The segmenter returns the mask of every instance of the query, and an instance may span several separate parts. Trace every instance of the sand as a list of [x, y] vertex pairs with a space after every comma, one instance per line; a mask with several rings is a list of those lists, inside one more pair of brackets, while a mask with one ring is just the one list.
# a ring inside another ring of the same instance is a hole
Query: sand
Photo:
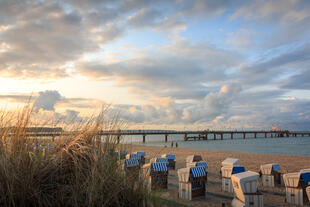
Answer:
[[[137, 145], [128, 146], [129, 151], [143, 151], [147, 154], [146, 158], [148, 159], [159, 156], [166, 153], [176, 154], [176, 170], [170, 170], [168, 180], [168, 190], [158, 192], [161, 198], [168, 201], [169, 205], [174, 204], [177, 206], [223, 206], [221, 205], [229, 206], [233, 198], [233, 194], [221, 191], [221, 178], [219, 174], [221, 163], [225, 158], [229, 157], [240, 158], [240, 164], [245, 166], [246, 170], [249, 170], [258, 172], [261, 164], [274, 163], [279, 163], [283, 172], [295, 172], [305, 168], [310, 168], [310, 157], [293, 156], [283, 155], [275, 155], [257, 154], [233, 152], [229, 152], [206, 150], [161, 147]], [[190, 201], [177, 198], [178, 185], [177, 169], [184, 168], [185, 166], [185, 161], [186, 157], [194, 154], [198, 154], [202, 156], [205, 161], [207, 161], [209, 167], [208, 172], [207, 194], [206, 198], [201, 198]], [[259, 186], [259, 190], [263, 193], [265, 206], [291, 206], [285, 202], [285, 187], [277, 187], [273, 188], [269, 187], [263, 187], [260, 182]]]

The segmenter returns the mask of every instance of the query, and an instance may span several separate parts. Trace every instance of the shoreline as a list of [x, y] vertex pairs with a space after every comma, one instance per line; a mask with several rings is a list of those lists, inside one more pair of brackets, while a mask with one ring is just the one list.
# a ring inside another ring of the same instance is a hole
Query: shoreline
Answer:
[[134, 143], [131, 145], [138, 147], [136, 148], [143, 147], [148, 147], [161, 148], [178, 149], [186, 150], [199, 151], [206, 151], [221, 152], [234, 153], [249, 154], [262, 155], [279, 156], [289, 156], [305, 158], [310, 158], [310, 154], [309, 152], [309, 156], [295, 155], [286, 154], [278, 153], [264, 153], [252, 152], [248, 152], [230, 151], [222, 150], [204, 149], [199, 149], [183, 147], [177, 147], [179, 148], [174, 147], [172, 148], [168, 146], [167, 147], [163, 146], [154, 145], [150, 145], [138, 144]]
[[[259, 154], [236, 152], [230, 152], [210, 150], [203, 150], [184, 148], [175, 148], [154, 146], [134, 145], [127, 145], [126, 148], [129, 152], [140, 151], [146, 152], [146, 160], [155, 157], [159, 157], [163, 154], [170, 153], [176, 155], [176, 170], [169, 171], [168, 184], [168, 190], [166, 191], [160, 192], [160, 197], [167, 200], [179, 203], [179, 205], [188, 206], [220, 206], [220, 204], [225, 203], [225, 206], [229, 206], [233, 198], [233, 194], [221, 191], [221, 178], [219, 173], [221, 166], [221, 162], [228, 157], [231, 157], [240, 159], [240, 164], [244, 166], [248, 170], [258, 172], [261, 164], [276, 163], [280, 164], [283, 173], [294, 172], [300, 171], [301, 169], [310, 168], [310, 157], [285, 155], [265, 154]], [[207, 161], [208, 165], [208, 173], [207, 194], [206, 198], [196, 199], [192, 201], [188, 201], [183, 199], [179, 199], [177, 195], [178, 189], [178, 181], [177, 170], [185, 167], [186, 156], [197, 154], [201, 155], [204, 161]], [[263, 187], [260, 180], [259, 182], [259, 190], [263, 193], [265, 206], [291, 206], [285, 202], [285, 186], [272, 188], [268, 187]]]

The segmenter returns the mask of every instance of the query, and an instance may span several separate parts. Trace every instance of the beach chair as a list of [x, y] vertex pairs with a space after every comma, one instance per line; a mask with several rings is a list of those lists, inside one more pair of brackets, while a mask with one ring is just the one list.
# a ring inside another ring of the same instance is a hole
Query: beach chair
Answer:
[[206, 173], [204, 168], [202, 167], [190, 167], [186, 168], [183, 168], [178, 170], [179, 190], [178, 194], [179, 198], [183, 198], [186, 199], [191, 200], [194, 198], [201, 197], [205, 197], [206, 193]]
[[245, 167], [243, 166], [225, 166], [221, 168], [222, 175], [221, 173], [222, 179], [222, 191], [227, 192], [233, 193], [234, 191], [231, 179], [231, 176], [238, 173], [245, 172]]
[[168, 168], [169, 169], [175, 170], [175, 166], [176, 162], [175, 159], [176, 161], [176, 155], [172, 154], [164, 154], [160, 157], [165, 158], [167, 158], [169, 163]]
[[260, 170], [259, 172], [261, 176], [262, 180], [262, 183], [264, 187], [270, 187], [281, 186], [282, 183], [283, 185], [282, 175], [280, 165], [276, 163], [271, 163], [273, 164], [265, 164], [260, 166]]
[[144, 152], [133, 152], [133, 154], [136, 154], [140, 156], [141, 157], [140, 161], [140, 165], [144, 165], [145, 163], [145, 159], [146, 153]]
[[187, 157], [186, 160], [186, 167], [190, 167], [191, 165], [191, 163], [195, 162], [202, 161], [202, 159], [201, 155], [191, 155]]
[[235, 194], [235, 196], [231, 204], [234, 207], [263, 207], [264, 205], [263, 200], [263, 196], [258, 190], [258, 184], [259, 174], [255, 172], [250, 171], [246, 171], [246, 172], [237, 173], [232, 175], [231, 178]]
[[154, 158], [150, 159], [150, 163], [165, 163], [168, 167], [169, 163], [167, 158], [157, 157], [158, 158]]
[[310, 177], [310, 172], [297, 172], [295, 173], [288, 173], [283, 175], [286, 191], [286, 197], [285, 201], [288, 203], [298, 205], [302, 205], [307, 202], [309, 202], [308, 198], [307, 197], [306, 188], [309, 187]]
[[142, 170], [143, 175], [146, 180], [146, 184], [147, 184], [149, 190], [167, 189], [168, 185], [168, 163], [162, 162], [158, 162], [156, 163], [150, 163], [143, 165]]
[[[239, 159], [235, 158], [226, 158], [223, 162], [222, 160], [221, 167], [229, 166], [228, 167], [236, 166], [240, 165], [240, 163]], [[220, 169], [220, 174], [222, 173]]]
[[128, 154], [128, 151], [124, 150], [120, 150], [119, 153], [119, 158], [121, 159], [125, 159], [127, 154]]
[[123, 166], [123, 169], [126, 176], [127, 177], [138, 180], [139, 178], [139, 173], [140, 167], [139, 160], [137, 159], [127, 159], [119, 161], [122, 162]]
[[188, 163], [188, 166], [186, 167], [203, 167], [205, 171], [206, 175], [205, 177], [206, 181], [207, 184], [208, 167], [208, 165], [206, 161], [199, 161], [197, 162]]

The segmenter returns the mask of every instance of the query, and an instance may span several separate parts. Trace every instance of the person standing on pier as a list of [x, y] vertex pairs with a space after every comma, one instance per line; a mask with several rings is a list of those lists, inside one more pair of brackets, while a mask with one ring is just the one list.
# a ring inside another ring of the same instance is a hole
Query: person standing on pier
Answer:
[[173, 148], [173, 140], [171, 143], [171, 148]]

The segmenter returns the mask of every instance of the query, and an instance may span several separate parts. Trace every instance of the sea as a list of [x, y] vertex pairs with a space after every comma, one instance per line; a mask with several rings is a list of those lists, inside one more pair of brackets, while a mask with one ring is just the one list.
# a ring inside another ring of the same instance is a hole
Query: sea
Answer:
[[208, 140], [195, 140], [184, 141], [184, 135], [168, 135], [168, 142], [164, 142], [164, 135], [147, 135], [145, 144], [142, 141], [142, 136], [132, 135], [123, 137], [123, 142], [128, 143], [139, 145], [169, 147], [171, 147], [171, 142], [173, 142], [175, 148], [175, 143], [178, 142], [178, 148], [185, 148], [205, 150], [215, 150], [220, 151], [239, 152], [261, 154], [277, 154], [299, 156], [306, 156], [310, 157], [310, 137], [307, 136], [303, 137], [291, 137], [271, 138], [269, 137], [265, 138], [262, 136], [257, 135], [257, 139], [250, 135], [252, 134], [247, 134], [246, 139], [243, 139], [241, 134], [234, 134], [234, 138], [231, 140], [229, 136], [224, 135], [223, 141], [217, 136], [217, 140], [213, 140], [213, 137], [209, 137]]

